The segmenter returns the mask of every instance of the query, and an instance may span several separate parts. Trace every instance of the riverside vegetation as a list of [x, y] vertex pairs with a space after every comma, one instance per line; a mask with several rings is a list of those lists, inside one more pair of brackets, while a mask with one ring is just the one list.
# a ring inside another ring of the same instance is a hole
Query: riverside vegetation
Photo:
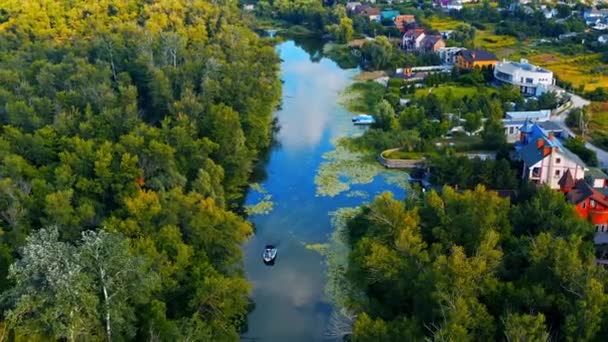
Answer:
[[135, 0], [71, 1], [59, 0], [11, 0], [0, 3], [0, 275], [1, 307], [0, 340], [118, 340], [213, 341], [236, 340], [248, 310], [250, 286], [243, 276], [240, 245], [252, 231], [250, 224], [232, 211], [238, 207], [257, 155], [271, 144], [272, 112], [280, 99], [279, 60], [272, 45], [242, 25], [235, 3], [198, 0], [149, 1]]

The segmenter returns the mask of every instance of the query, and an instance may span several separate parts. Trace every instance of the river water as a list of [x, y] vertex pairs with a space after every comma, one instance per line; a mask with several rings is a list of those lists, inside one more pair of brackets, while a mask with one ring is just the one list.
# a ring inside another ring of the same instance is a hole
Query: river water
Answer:
[[[292, 41], [281, 43], [277, 48], [282, 60], [281, 68], [283, 84], [283, 107], [276, 114], [281, 128], [276, 137], [277, 145], [271, 152], [265, 166], [266, 178], [255, 191], [250, 191], [245, 204], [254, 204], [266, 195], [275, 205], [269, 213], [250, 217], [256, 228], [256, 233], [244, 247], [245, 268], [248, 279], [253, 285], [252, 298], [256, 305], [248, 320], [248, 331], [243, 335], [242, 340], [295, 342], [325, 340], [328, 320], [333, 309], [331, 302], [324, 292], [326, 267], [322, 256], [316, 251], [305, 247], [310, 244], [327, 243], [332, 230], [330, 213], [340, 208], [357, 206], [383, 191], [404, 192], [378, 176], [371, 183], [352, 185], [351, 190], [370, 195], [366, 197], [350, 196], [345, 192], [333, 197], [316, 196], [315, 176], [322, 163], [326, 162], [322, 155], [335, 149], [333, 142], [340, 137], [361, 133], [361, 128], [352, 126], [351, 120], [352, 114], [339, 104], [339, 93], [349, 85], [358, 71], [354, 69], [343, 70], [332, 61], [307, 52]], [[279, 248], [275, 266], [265, 266], [260, 258], [265, 244], [275, 244]]]

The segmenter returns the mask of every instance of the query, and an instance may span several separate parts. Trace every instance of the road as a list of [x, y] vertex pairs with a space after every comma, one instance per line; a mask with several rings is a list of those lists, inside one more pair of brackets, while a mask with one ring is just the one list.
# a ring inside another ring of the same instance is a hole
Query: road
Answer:
[[[576, 108], [581, 108], [591, 103], [587, 100], [575, 94], [568, 93], [571, 99], [572, 105], [567, 109], [563, 111], [559, 114], [552, 117], [551, 121], [552, 121], [558, 124], [571, 136], [577, 136], [567, 126], [565, 122], [567, 116], [570, 111]], [[585, 144], [586, 147], [596, 152], [600, 167], [604, 168], [608, 168], [608, 152], [602, 149], [601, 149], [587, 141]]]

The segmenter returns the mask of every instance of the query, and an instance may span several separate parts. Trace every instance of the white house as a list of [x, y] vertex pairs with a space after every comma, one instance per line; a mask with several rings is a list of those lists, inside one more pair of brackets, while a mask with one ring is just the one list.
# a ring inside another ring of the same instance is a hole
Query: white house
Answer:
[[355, 10], [358, 7], [362, 5], [361, 2], [347, 2], [346, 5], [346, 10], [350, 12]]
[[532, 122], [537, 122], [550, 120], [551, 110], [545, 109], [546, 110], [530, 111], [509, 111], [505, 113], [505, 118], [509, 120], [515, 120], [522, 121], [529, 120]]
[[531, 64], [525, 59], [521, 59], [520, 62], [507, 61], [505, 60], [496, 64], [494, 70], [494, 76], [498, 81], [514, 85], [519, 87], [521, 92], [525, 95], [532, 96], [539, 96], [546, 92], [554, 83], [553, 73], [549, 70]]
[[[503, 119], [503, 125], [505, 132], [506, 139], [508, 143], [515, 143], [521, 140], [521, 130], [525, 131], [531, 127], [533, 123], [531, 120], [515, 120]], [[550, 121], [544, 121], [535, 123], [547, 132], [553, 133], [555, 137], [562, 138], [564, 139], [568, 137], [568, 132], [564, 131], [562, 127], [554, 122]]]
[[597, 41], [602, 44], [604, 44], [608, 43], [608, 35], [602, 35], [598, 37]]
[[516, 145], [516, 156], [522, 163], [522, 179], [528, 180], [536, 184], [545, 184], [554, 189], [560, 189], [559, 181], [568, 170], [575, 181], [585, 177], [585, 173], [588, 169], [584, 163], [580, 158], [563, 146], [561, 142], [555, 137], [553, 132], [548, 132], [542, 128], [537, 123], [529, 127], [522, 127], [520, 136], [520, 140]]

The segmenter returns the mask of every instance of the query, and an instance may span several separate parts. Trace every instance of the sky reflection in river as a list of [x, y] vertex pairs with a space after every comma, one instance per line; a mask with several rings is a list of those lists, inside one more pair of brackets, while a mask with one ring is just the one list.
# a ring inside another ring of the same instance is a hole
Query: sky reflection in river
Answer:
[[[352, 114], [338, 104], [339, 92], [350, 84], [357, 70], [343, 70], [330, 60], [323, 59], [317, 63], [312, 62], [308, 54], [291, 41], [279, 45], [279, 51], [282, 59], [283, 99], [283, 109], [277, 113], [281, 129], [277, 137], [279, 144], [272, 152], [266, 167], [267, 178], [261, 185], [274, 201], [273, 210], [267, 215], [258, 215], [250, 217], [256, 228], [256, 234], [244, 247], [246, 273], [253, 286], [252, 296], [257, 308], [249, 315], [249, 329], [242, 339], [253, 338], [257, 341], [287, 341], [291, 342], [323, 340], [332, 307], [324, 292], [325, 280], [325, 267], [322, 257], [316, 252], [305, 248], [306, 243], [326, 243], [332, 230], [329, 213], [339, 208], [358, 205], [383, 191], [392, 190], [402, 196], [403, 190], [386, 183], [382, 177], [378, 177], [368, 184], [356, 184], [351, 186], [351, 190], [368, 195], [367, 199], [342, 193], [334, 197], [316, 197], [315, 176], [323, 160], [323, 154], [334, 149], [332, 143], [336, 138], [360, 132], [360, 128], [353, 126], [351, 120]], [[270, 267], [263, 264], [261, 256], [264, 245], [269, 243], [277, 245], [278, 255], [275, 266]], [[253, 190], [247, 197], [246, 204], [254, 204], [261, 195]]]

